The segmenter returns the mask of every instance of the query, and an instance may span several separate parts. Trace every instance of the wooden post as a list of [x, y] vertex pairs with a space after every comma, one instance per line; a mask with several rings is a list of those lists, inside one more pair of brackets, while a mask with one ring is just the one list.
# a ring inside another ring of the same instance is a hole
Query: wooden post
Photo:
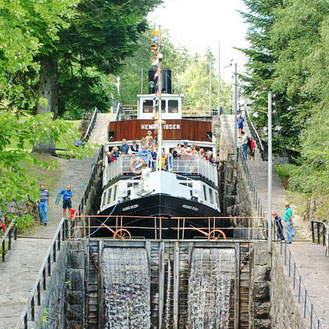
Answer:
[[239, 297], [240, 299], [240, 244], [238, 241], [235, 245], [236, 256], [235, 265], [235, 270], [236, 274], [235, 279], [235, 286], [234, 305], [234, 329], [238, 329], [239, 327], [240, 309]]
[[164, 253], [165, 247], [164, 242], [160, 242], [159, 255], [159, 318], [158, 329], [161, 329], [162, 327], [163, 308], [164, 296], [164, 280], [165, 272], [164, 274], [165, 266], [165, 257]]
[[173, 329], [178, 329], [178, 325], [179, 297], [179, 243], [180, 242], [176, 241], [174, 247], [174, 285], [173, 306]]

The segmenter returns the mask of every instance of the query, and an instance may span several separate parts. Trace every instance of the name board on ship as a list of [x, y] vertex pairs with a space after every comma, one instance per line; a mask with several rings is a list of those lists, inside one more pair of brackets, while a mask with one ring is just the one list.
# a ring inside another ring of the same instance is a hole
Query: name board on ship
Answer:
[[[181, 125], [179, 124], [163, 124], [162, 126], [164, 130], [177, 130], [181, 129]], [[158, 129], [158, 124], [142, 124], [141, 127], [142, 130], [153, 130]]]

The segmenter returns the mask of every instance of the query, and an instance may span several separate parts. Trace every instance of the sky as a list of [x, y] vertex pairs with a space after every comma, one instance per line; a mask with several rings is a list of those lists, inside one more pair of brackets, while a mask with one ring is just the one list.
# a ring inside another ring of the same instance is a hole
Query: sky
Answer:
[[247, 25], [237, 10], [246, 10], [242, 0], [164, 0], [163, 4], [159, 6], [156, 10], [149, 14], [148, 19], [157, 25], [161, 25], [161, 29], [167, 29], [175, 46], [183, 45], [192, 53], [198, 52], [202, 55], [209, 46], [216, 58], [218, 58], [219, 46], [220, 41], [221, 55], [221, 77], [228, 82], [232, 82], [232, 67], [228, 68], [223, 68], [228, 65], [232, 59], [238, 63], [238, 70], [243, 72], [243, 64], [246, 63], [246, 58], [242, 53], [234, 49], [234, 47], [247, 48], [249, 43], [245, 40], [247, 28]]

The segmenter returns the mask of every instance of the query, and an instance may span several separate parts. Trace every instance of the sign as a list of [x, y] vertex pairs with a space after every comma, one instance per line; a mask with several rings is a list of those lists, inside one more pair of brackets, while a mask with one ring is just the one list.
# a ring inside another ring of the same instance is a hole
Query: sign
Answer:
[[[179, 124], [163, 124], [162, 126], [164, 130], [179, 130], [181, 129], [181, 125]], [[154, 130], [158, 129], [158, 125], [156, 124], [142, 124], [141, 127], [142, 130]]]

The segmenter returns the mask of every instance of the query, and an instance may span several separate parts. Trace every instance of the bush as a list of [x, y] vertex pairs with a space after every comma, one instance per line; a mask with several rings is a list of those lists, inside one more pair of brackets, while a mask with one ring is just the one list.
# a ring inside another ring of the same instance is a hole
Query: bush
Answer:
[[33, 226], [35, 222], [35, 221], [30, 215], [26, 214], [21, 217], [18, 217], [16, 220], [18, 231], [20, 233], [22, 233], [26, 231], [26, 230], [30, 230]]

